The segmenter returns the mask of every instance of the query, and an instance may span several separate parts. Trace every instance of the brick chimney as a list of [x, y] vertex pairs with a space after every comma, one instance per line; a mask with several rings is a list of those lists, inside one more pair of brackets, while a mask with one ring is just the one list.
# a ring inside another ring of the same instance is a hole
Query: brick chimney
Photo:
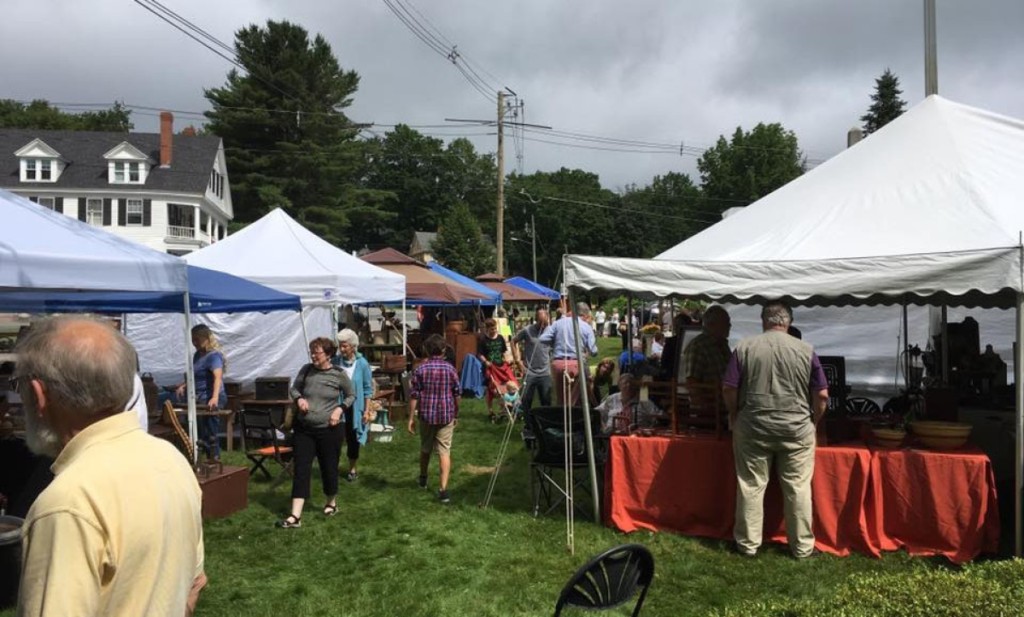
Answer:
[[171, 166], [172, 160], [173, 134], [173, 116], [171, 112], [163, 111], [160, 115], [160, 167], [167, 168]]

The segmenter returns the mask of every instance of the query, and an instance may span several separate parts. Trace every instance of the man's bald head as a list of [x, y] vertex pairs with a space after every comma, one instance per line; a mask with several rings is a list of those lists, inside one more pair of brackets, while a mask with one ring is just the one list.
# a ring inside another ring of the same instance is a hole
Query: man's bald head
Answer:
[[45, 395], [47, 416], [72, 414], [92, 422], [122, 411], [133, 392], [136, 357], [134, 349], [124, 336], [107, 322], [80, 316], [60, 316], [36, 322], [17, 346], [18, 360], [17, 375], [23, 379], [41, 382]]

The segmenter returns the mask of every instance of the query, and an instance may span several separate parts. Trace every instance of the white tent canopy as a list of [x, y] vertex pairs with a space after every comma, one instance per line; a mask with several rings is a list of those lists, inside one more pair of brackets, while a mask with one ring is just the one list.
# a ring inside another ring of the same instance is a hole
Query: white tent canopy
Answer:
[[405, 282], [404, 277], [365, 262], [328, 243], [302, 226], [281, 209], [277, 208], [235, 234], [185, 257], [190, 264], [235, 275], [300, 297], [304, 306], [328, 306], [377, 302], [401, 302], [405, 297]]
[[5, 190], [0, 190], [0, 206], [3, 218], [0, 237], [0, 288], [16, 289], [165, 292], [182, 295], [187, 289], [186, 263], [179, 258], [158, 252], [56, 212], [51, 211]]
[[[304, 309], [300, 318], [281, 313], [209, 314], [196, 317], [195, 321], [208, 324], [219, 339], [228, 363], [225, 379], [249, 385], [258, 377], [277, 376], [293, 377], [308, 359], [306, 332], [310, 338], [321, 336], [334, 338], [334, 310], [337, 305], [377, 302], [402, 302], [405, 297], [405, 277], [365, 262], [326, 242], [302, 226], [279, 208], [227, 238], [186, 256], [190, 264], [231, 274], [301, 298]], [[151, 372], [160, 384], [181, 381], [181, 365], [174, 360], [185, 352], [184, 343], [163, 334], [178, 327], [173, 316], [137, 315], [127, 321], [128, 334], [139, 351], [143, 370]]]
[[1017, 556], [1024, 550], [1022, 491], [1024, 487], [1024, 389], [1022, 382], [1024, 313], [1024, 125], [1021, 121], [931, 96], [870, 137], [744, 209], [651, 260], [565, 256], [565, 283], [572, 289], [607, 289], [659, 296], [680, 295], [745, 303], [783, 297], [806, 306], [906, 302], [1017, 309], [1017, 353], [1013, 363], [1016, 383], [1015, 531]]
[[618, 290], [656, 296], [681, 295], [746, 303], [783, 296], [804, 305], [872, 304], [902, 301], [1010, 308], [1016, 305], [1016, 292], [1022, 291], [1020, 236], [1024, 222], [1024, 122], [931, 96], [873, 135], [741, 211], [648, 261], [571, 255], [566, 260], [565, 283], [578, 288]]

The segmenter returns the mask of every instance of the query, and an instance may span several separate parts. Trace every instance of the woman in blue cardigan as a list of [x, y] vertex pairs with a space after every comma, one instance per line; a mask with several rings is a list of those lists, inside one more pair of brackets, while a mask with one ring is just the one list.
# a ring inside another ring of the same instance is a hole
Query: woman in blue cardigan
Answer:
[[337, 334], [338, 353], [333, 362], [348, 375], [355, 388], [355, 401], [351, 408], [346, 409], [344, 418], [347, 453], [349, 468], [345, 479], [351, 483], [358, 478], [357, 465], [361, 445], [365, 445], [369, 428], [368, 415], [369, 406], [373, 391], [372, 371], [366, 359], [358, 350], [358, 336], [353, 330], [345, 328]]

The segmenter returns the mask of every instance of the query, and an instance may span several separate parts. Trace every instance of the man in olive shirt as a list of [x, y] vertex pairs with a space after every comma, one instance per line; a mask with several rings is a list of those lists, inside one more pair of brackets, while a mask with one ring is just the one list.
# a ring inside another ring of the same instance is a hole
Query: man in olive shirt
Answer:
[[190, 614], [205, 582], [200, 489], [189, 463], [170, 443], [145, 434], [133, 413], [122, 411], [132, 394], [136, 352], [119, 332], [103, 322], [79, 317], [59, 317], [36, 323], [17, 347], [18, 361], [15, 379], [25, 407], [27, 445], [35, 452], [54, 457], [54, 480], [32, 505], [23, 527], [23, 560], [18, 610], [20, 617], [79, 615], [128, 616], [179, 616]]
[[797, 559], [810, 556], [814, 552], [813, 516], [811, 486], [815, 455], [815, 426], [825, 412], [828, 399], [827, 383], [819, 360], [810, 345], [788, 334], [791, 317], [788, 307], [780, 302], [770, 302], [761, 312], [763, 333], [740, 342], [728, 363], [723, 381], [723, 396], [733, 429], [733, 446], [737, 480], [737, 497], [734, 533], [737, 552], [747, 556], [754, 556], [762, 541], [763, 523], [763, 498], [774, 459], [777, 463], [780, 483], [784, 497], [785, 522], [790, 549]]

